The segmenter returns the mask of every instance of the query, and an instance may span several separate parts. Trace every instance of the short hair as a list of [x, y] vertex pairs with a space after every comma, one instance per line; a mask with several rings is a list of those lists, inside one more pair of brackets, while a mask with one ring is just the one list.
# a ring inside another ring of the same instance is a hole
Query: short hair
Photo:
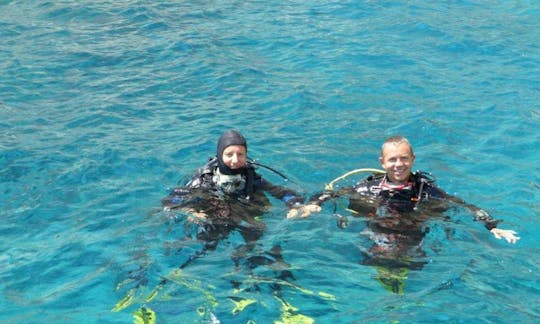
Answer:
[[411, 155], [415, 155], [414, 154], [412, 146], [408, 140], [408, 139], [403, 136], [399, 135], [395, 135], [390, 137], [385, 140], [381, 147], [381, 157], [383, 156], [383, 152], [385, 147], [391, 144], [396, 145], [403, 143], [409, 144], [408, 145], [410, 149]]

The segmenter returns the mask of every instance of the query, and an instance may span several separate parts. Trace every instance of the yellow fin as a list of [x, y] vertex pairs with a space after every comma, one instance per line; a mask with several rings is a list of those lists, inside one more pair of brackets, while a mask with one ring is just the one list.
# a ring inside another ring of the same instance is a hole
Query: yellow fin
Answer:
[[334, 295], [324, 292], [320, 291], [322, 292], [318, 292], [318, 295], [323, 298], [329, 300], [336, 300], [336, 297]]
[[279, 321], [275, 321], [275, 324], [312, 324], [315, 322], [312, 318], [299, 313], [298, 314], [298, 309], [286, 301], [281, 297], [275, 296], [277, 300], [279, 300], [282, 306], [282, 315]]
[[405, 290], [405, 284], [409, 270], [406, 268], [395, 268], [375, 267], [378, 273], [376, 279], [385, 289], [393, 293], [398, 294], [404, 294]]
[[152, 300], [156, 297], [163, 286], [162, 285], [158, 285], [146, 298], [145, 300], [146, 302], [150, 302]]
[[315, 323], [313, 319], [307, 316], [300, 314], [283, 314], [281, 320], [275, 322], [275, 324], [310, 324]]
[[135, 289], [134, 287], [127, 292], [126, 296], [121, 299], [115, 306], [111, 311], [116, 312], [120, 311], [126, 308], [132, 304], [134, 299]]
[[155, 324], [156, 322], [156, 317], [155, 312], [151, 309], [147, 307], [141, 307], [141, 308], [134, 312], [133, 316], [134, 318], [134, 324]]
[[235, 306], [232, 310], [231, 312], [234, 316], [235, 315], [242, 311], [248, 306], [254, 303], [256, 303], [256, 300], [239, 297], [229, 297], [227, 298], [233, 302]]

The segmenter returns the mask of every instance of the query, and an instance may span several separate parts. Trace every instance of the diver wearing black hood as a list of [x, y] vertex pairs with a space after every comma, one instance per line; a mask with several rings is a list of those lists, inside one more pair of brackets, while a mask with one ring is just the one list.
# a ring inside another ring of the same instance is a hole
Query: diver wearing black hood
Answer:
[[[184, 224], [186, 228], [197, 229], [185, 231], [190, 236], [196, 232], [196, 239], [204, 243], [204, 248], [179, 267], [182, 268], [193, 260], [203, 255], [208, 251], [215, 250], [221, 241], [227, 239], [231, 233], [238, 232], [242, 237], [246, 244], [237, 245], [231, 257], [236, 267], [243, 266], [250, 272], [257, 267], [263, 265], [271, 267], [274, 263], [284, 263], [279, 245], [273, 247], [270, 251], [262, 252], [255, 248], [257, 242], [267, 229], [262, 217], [272, 207], [266, 193], [284, 202], [290, 209], [289, 213], [301, 211], [305, 214], [304, 197], [293, 190], [272, 184], [255, 171], [255, 165], [262, 166], [282, 175], [277, 171], [249, 160], [247, 156], [247, 141], [238, 131], [230, 130], [222, 134], [217, 144], [217, 154], [192, 177], [183, 187], [176, 188], [161, 202], [165, 209], [183, 212], [186, 216]], [[292, 273], [284, 268], [276, 271], [276, 277], [280, 280], [287, 280], [293, 278]], [[272, 285], [273, 291], [279, 291], [281, 285]]]
[[[256, 218], [268, 211], [272, 204], [265, 193], [283, 201], [292, 211], [302, 207], [305, 198], [293, 190], [272, 184], [256, 172], [254, 162], [247, 159], [247, 141], [240, 133], [234, 130], [230, 130], [223, 133], [218, 142], [216, 156], [210, 159], [208, 163], [198, 170], [194, 176], [183, 187], [175, 188], [170, 195], [162, 200], [162, 205], [167, 209], [184, 210], [193, 216], [198, 221], [203, 220], [205, 224], [224, 225], [231, 230], [238, 227], [242, 224], [256, 225], [260, 232], [246, 231], [242, 233], [246, 241], [256, 240], [262, 233], [264, 229], [264, 223]], [[222, 233], [213, 239], [218, 239], [229, 233]], [[201, 238], [207, 240], [213, 238]], [[246, 232], [251, 232], [248, 236]]]
[[218, 142], [216, 156], [210, 159], [208, 163], [199, 169], [193, 177], [188, 181], [184, 187], [175, 189], [169, 197], [165, 198], [162, 202], [165, 207], [176, 208], [175, 203], [170, 199], [176, 196], [180, 196], [186, 192], [195, 189], [200, 189], [210, 191], [218, 194], [222, 197], [246, 200], [255, 200], [262, 205], [270, 205], [269, 199], [263, 194], [266, 192], [278, 199], [282, 200], [291, 208], [302, 204], [305, 198], [293, 190], [283, 187], [274, 185], [266, 180], [255, 171], [255, 166], [253, 162], [247, 159], [247, 141], [240, 133], [234, 130], [230, 130], [223, 133]]
[[[189, 244], [189, 249], [183, 249], [183, 245], [195, 238], [203, 246], [187, 257], [177, 268], [181, 270], [210, 251], [215, 250], [221, 241], [227, 239], [231, 233], [237, 232], [241, 235], [246, 244], [235, 244], [234, 251], [231, 256], [236, 267], [244, 266], [250, 271], [261, 265], [269, 266], [277, 263], [281, 266], [276, 268], [277, 280], [286, 280], [292, 278], [291, 272], [285, 268], [280, 245], [274, 246], [271, 250], [262, 252], [255, 248], [257, 241], [264, 233], [266, 226], [261, 217], [270, 209], [271, 204], [266, 192], [283, 202], [292, 210], [302, 209], [303, 196], [290, 189], [274, 185], [266, 180], [255, 171], [255, 165], [262, 166], [286, 178], [285, 176], [269, 167], [247, 160], [247, 141], [238, 131], [230, 130], [222, 134], [217, 144], [216, 156], [212, 158], [191, 177], [183, 186], [175, 188], [169, 195], [161, 200], [164, 209], [172, 212], [168, 215], [171, 220], [182, 222], [184, 226], [186, 237], [180, 239], [178, 252], [174, 253], [175, 257], [193, 250], [193, 246]], [[157, 293], [169, 280], [165, 276], [151, 294]], [[276, 292], [280, 289], [280, 284], [272, 284], [271, 288]], [[235, 289], [242, 283], [235, 281], [231, 281]], [[147, 281], [144, 277], [137, 286], [142, 285]], [[125, 298], [118, 304], [129, 305], [123, 300], [130, 300]], [[147, 268], [141, 266], [141, 272]], [[137, 271], [137, 277], [141, 277]]]

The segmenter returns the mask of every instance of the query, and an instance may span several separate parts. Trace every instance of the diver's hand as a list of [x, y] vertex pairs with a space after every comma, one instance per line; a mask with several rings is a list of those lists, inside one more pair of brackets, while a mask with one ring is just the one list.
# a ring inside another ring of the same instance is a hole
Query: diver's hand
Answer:
[[503, 238], [509, 243], [515, 244], [520, 238], [515, 231], [511, 230], [507, 230], [495, 228], [494, 228], [489, 231], [495, 236], [495, 238], [499, 239]]
[[321, 206], [314, 204], [306, 204], [308, 205], [303, 205], [295, 206], [289, 210], [287, 214], [287, 218], [293, 218], [299, 215], [303, 218], [308, 217], [311, 213], [318, 212], [321, 210]]
[[190, 208], [188, 209], [182, 210], [187, 213], [188, 213], [188, 215], [187, 220], [193, 223], [199, 224], [200, 223], [206, 221], [207, 217], [207, 214], [202, 211], [197, 211], [194, 209]]

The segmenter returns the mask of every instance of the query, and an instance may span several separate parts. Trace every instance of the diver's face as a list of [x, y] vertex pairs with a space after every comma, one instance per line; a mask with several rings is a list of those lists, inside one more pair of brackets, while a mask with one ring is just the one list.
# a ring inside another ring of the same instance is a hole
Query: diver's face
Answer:
[[223, 151], [222, 156], [222, 160], [225, 165], [231, 169], [238, 169], [244, 167], [246, 164], [246, 160], [247, 156], [246, 147], [239, 145], [230, 145]]
[[415, 157], [412, 153], [410, 145], [407, 143], [397, 143], [399, 144], [387, 143], [382, 150], [382, 155], [379, 159], [381, 165], [387, 173], [388, 180], [395, 183], [404, 183], [408, 181], [411, 174], [411, 170]]

